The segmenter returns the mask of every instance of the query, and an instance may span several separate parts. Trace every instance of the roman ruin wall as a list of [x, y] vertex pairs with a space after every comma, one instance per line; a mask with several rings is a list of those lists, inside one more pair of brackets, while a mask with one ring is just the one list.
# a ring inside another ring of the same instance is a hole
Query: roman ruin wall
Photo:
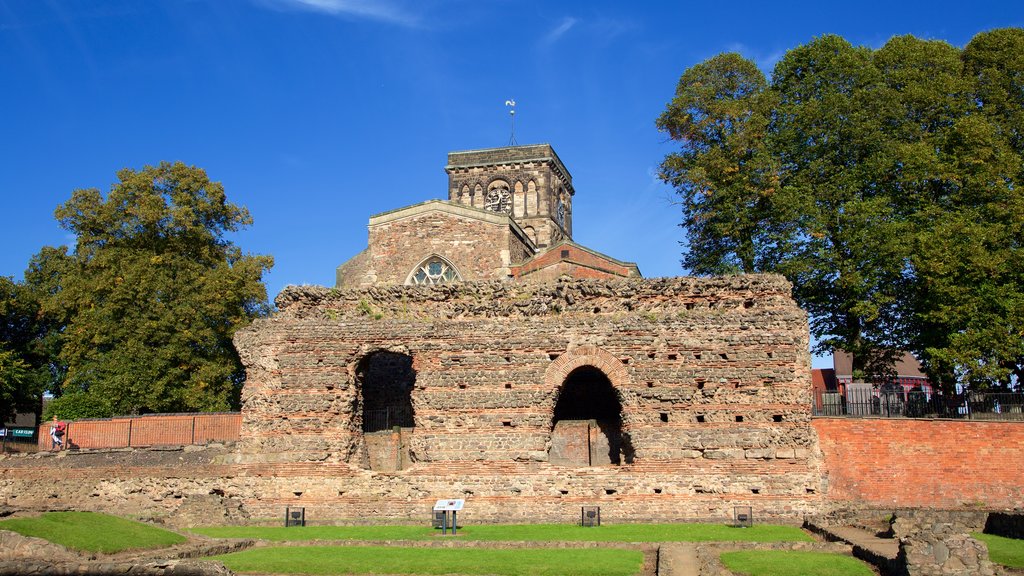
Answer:
[[[277, 296], [278, 313], [239, 333], [235, 341], [248, 371], [237, 465], [272, 481], [278, 491], [244, 503], [254, 516], [274, 516], [286, 505], [304, 505], [315, 518], [407, 520], [420, 519], [437, 498], [463, 497], [473, 504], [466, 514], [479, 521], [572, 521], [582, 504], [601, 505], [603, 515], [623, 520], [672, 520], [731, 517], [734, 505], [752, 505], [761, 516], [795, 518], [819, 508], [824, 488], [817, 437], [810, 424], [808, 335], [805, 314], [791, 301], [789, 283], [776, 276], [738, 276], [709, 279], [684, 278], [610, 281], [561, 280], [553, 284], [463, 283], [427, 288], [396, 286], [351, 290], [292, 286]], [[380, 428], [381, 398], [405, 394], [405, 404], [383, 407], [412, 418]], [[411, 371], [387, 367], [405, 358]], [[392, 391], [367, 395], [367, 388], [390, 387]]]

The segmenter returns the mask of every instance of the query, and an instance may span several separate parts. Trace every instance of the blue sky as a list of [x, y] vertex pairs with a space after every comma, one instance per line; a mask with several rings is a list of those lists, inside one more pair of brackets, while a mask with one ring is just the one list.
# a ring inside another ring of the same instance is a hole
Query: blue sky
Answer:
[[516, 139], [519, 144], [550, 142], [574, 176], [574, 240], [622, 260], [635, 261], [646, 277], [681, 275], [679, 213], [669, 190], [656, 179], [658, 162], [674, 147], [653, 127], [684, 69], [723, 51], [738, 51], [768, 71], [787, 50], [825, 33], [838, 33], [855, 44], [877, 47], [896, 34], [913, 34], [962, 46], [983, 29], [1024, 25], [1022, 1], [698, 2], [391, 0], [0, 0], [0, 274], [20, 279], [30, 257], [42, 247], [73, 241], [53, 219], [53, 210], [77, 188], [109, 189], [118, 169], [177, 159], [203, 168], [226, 187], [229, 200], [249, 208], [255, 224], [232, 239], [247, 252], [274, 255], [277, 264], [266, 279], [271, 299], [287, 284], [333, 285], [335, 267], [365, 247], [367, 218], [375, 213], [446, 195], [445, 163], [447, 151], [503, 146], [510, 140], [507, 98], [517, 101]]

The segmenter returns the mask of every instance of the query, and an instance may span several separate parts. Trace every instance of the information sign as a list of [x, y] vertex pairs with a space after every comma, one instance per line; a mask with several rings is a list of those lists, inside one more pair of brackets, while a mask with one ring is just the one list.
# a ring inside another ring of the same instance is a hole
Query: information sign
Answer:
[[462, 511], [464, 504], [464, 499], [443, 499], [441, 500], [437, 500], [433, 509], [435, 511]]

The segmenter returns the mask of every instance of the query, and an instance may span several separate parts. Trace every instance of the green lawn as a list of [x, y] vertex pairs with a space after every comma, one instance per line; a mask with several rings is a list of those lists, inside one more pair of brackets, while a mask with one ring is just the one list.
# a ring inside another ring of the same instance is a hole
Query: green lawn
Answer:
[[[798, 528], [789, 526], [758, 525], [748, 528], [737, 528], [716, 524], [627, 524], [585, 528], [573, 525], [537, 524], [533, 525], [473, 525], [459, 529], [456, 538], [460, 540], [503, 541], [598, 541], [605, 542], [744, 541], [748, 542], [811, 541], [810, 537]], [[249, 538], [273, 541], [347, 540], [424, 540], [440, 538], [440, 531], [426, 526], [309, 526], [305, 527], [208, 527], [192, 529], [195, 533], [216, 538]]]
[[989, 550], [989, 555], [992, 562], [1013, 568], [1024, 568], [1024, 540], [1003, 537], [994, 535], [979, 533], [974, 533], [972, 536], [985, 543]]
[[456, 573], [466, 575], [535, 576], [632, 576], [641, 569], [643, 558], [641, 551], [609, 549], [450, 549], [361, 546], [342, 547], [290, 546], [275, 548], [258, 548], [215, 557], [233, 571], [284, 574], [402, 574], [435, 575]]
[[830, 553], [803, 551], [738, 551], [721, 554], [720, 558], [724, 566], [738, 575], [751, 576], [873, 576], [874, 572], [864, 563], [854, 557]]
[[36, 517], [16, 518], [0, 520], [0, 529], [12, 531], [28, 536], [41, 538], [74, 550], [109, 553], [132, 549], [148, 549], [164, 547], [185, 542], [186, 538], [179, 534], [141, 523], [109, 515], [87, 512], [48, 512]]

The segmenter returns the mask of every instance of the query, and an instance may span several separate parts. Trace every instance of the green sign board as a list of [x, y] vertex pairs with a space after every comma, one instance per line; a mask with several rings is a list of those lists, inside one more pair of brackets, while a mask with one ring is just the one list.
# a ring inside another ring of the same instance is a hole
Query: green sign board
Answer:
[[8, 432], [9, 435], [16, 438], [29, 438], [33, 437], [35, 432], [33, 428], [11, 428]]

